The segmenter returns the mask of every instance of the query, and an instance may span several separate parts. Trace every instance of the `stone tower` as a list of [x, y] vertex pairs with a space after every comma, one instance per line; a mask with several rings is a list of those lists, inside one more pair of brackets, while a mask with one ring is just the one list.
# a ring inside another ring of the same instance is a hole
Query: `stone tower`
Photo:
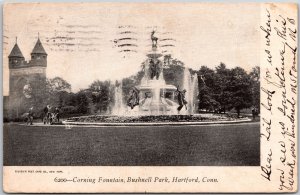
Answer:
[[43, 95], [45, 95], [46, 81], [47, 55], [47, 54], [39, 38], [38, 39], [31, 53], [31, 58], [29, 61], [25, 61], [25, 59], [16, 41], [16, 42], [9, 56], [8, 55], [9, 63], [9, 94], [10, 114], [14, 117], [18, 117], [27, 111], [30, 107], [34, 107], [35, 110], [40, 109], [43, 103]]
[[34, 48], [31, 53], [31, 59], [30, 64], [31, 66], [42, 67], [47, 67], [47, 53], [45, 51], [39, 38], [38, 39], [36, 43]]

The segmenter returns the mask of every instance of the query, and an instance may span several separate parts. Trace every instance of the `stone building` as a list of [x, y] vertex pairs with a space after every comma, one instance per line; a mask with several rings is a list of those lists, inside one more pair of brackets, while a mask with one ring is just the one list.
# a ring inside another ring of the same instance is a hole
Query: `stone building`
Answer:
[[13, 118], [15, 117], [19, 117], [26, 112], [30, 107], [34, 107], [34, 110], [40, 110], [43, 105], [43, 96], [45, 92], [46, 88], [46, 78], [47, 58], [47, 54], [39, 38], [38, 39], [31, 53], [31, 58], [29, 61], [25, 61], [25, 59], [17, 43], [17, 41], [8, 57], [9, 63], [9, 91], [8, 104], [8, 108], [3, 110], [8, 110], [8, 115]]

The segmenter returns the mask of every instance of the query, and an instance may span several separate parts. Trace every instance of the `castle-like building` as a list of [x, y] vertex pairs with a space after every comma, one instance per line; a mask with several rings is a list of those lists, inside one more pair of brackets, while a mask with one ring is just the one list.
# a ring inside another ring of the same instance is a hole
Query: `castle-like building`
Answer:
[[16, 42], [11, 52], [8, 57], [9, 63], [9, 97], [4, 99], [4, 103], [8, 111], [10, 116], [14, 117], [18, 117], [27, 111], [28, 111], [29, 107], [34, 107], [39, 110], [43, 103], [43, 98], [42, 96], [45, 91], [46, 83], [47, 54], [39, 38], [38, 39], [31, 53], [31, 58], [29, 61], [25, 61], [25, 59], [16, 41]]

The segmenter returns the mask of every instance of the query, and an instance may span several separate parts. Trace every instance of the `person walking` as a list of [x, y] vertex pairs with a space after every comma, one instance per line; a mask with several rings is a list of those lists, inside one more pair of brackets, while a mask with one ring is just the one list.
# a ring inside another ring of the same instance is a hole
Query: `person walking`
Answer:
[[44, 115], [43, 120], [44, 124], [48, 123], [51, 116], [50, 109], [51, 109], [50, 105], [48, 105], [44, 108], [43, 112], [44, 110]]
[[58, 123], [59, 121], [60, 117], [59, 119], [60, 115], [59, 116], [60, 112], [60, 111], [58, 107], [55, 107], [55, 111], [54, 112], [56, 116], [57, 120]]
[[31, 107], [30, 109], [29, 107], [28, 115], [27, 124], [33, 125], [33, 107]]
[[256, 111], [255, 107], [252, 107], [252, 115], [254, 121], [256, 116]]

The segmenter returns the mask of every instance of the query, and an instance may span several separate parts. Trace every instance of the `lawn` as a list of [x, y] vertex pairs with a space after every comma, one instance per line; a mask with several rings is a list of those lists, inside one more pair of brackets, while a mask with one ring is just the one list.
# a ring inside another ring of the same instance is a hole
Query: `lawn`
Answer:
[[4, 165], [19, 166], [64, 166], [105, 166], [109, 165], [116, 166], [203, 166], [259, 166], [260, 162], [260, 136], [259, 123], [253, 123], [229, 125], [205, 126], [180, 126], [114, 127], [74, 127], [68, 130], [63, 126], [50, 126], [46, 127], [28, 126], [6, 123], [4, 126]]

